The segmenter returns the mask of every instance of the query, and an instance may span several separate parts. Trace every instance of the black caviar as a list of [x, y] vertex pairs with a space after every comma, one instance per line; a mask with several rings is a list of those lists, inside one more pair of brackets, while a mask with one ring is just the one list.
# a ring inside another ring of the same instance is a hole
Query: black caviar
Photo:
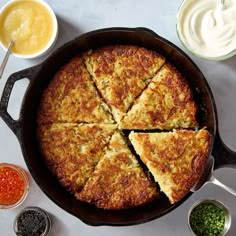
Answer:
[[48, 219], [46, 214], [42, 211], [42, 212], [38, 209], [34, 210], [36, 209], [29, 208], [31, 209], [28, 209], [19, 214], [16, 220], [15, 231], [18, 236], [39, 236], [46, 235], [46, 234], [48, 231]]

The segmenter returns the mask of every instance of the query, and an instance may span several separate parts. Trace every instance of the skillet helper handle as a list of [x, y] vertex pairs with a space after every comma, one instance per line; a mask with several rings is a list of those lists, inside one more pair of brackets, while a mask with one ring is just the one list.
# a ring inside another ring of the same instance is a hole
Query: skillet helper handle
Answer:
[[217, 131], [215, 138], [214, 147], [212, 153], [215, 159], [215, 169], [223, 167], [231, 167], [236, 169], [236, 152], [233, 151], [226, 146], [222, 140], [219, 134], [219, 131]]
[[229, 187], [226, 185], [222, 183], [212, 175], [211, 179], [210, 180], [211, 183], [216, 185], [220, 187], [233, 195], [236, 196], [236, 190], [235, 190], [230, 187]]
[[[14, 120], [8, 112], [7, 109], [12, 90], [16, 81], [27, 78], [30, 82], [33, 79], [35, 75], [38, 71], [40, 67], [41, 66], [36, 66], [29, 68], [15, 73], [9, 76], [9, 77], [6, 82], [2, 95], [0, 102], [0, 116], [3, 120], [18, 138], [19, 138], [20, 134], [20, 128], [21, 118], [20, 116], [18, 120]], [[30, 83], [29, 84], [28, 86], [30, 86]]]

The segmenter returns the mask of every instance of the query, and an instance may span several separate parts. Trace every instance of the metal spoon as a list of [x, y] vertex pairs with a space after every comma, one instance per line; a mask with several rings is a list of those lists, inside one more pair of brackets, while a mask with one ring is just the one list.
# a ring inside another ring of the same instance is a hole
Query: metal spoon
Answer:
[[225, 190], [229, 192], [235, 196], [236, 196], [236, 191], [233, 189], [225, 185], [215, 178], [213, 174], [214, 162], [214, 158], [211, 156], [210, 156], [207, 161], [206, 165], [202, 174], [199, 180], [198, 181], [191, 189], [192, 192], [196, 192], [197, 191], [207, 184], [207, 183], [211, 183], [219, 186]]
[[225, 9], [224, 8], [224, 6], [225, 0], [221, 0], [221, 10]]
[[3, 73], [9, 57], [11, 53], [11, 50], [14, 44], [14, 41], [12, 40], [9, 45], [7, 51], [0, 67], [0, 80], [1, 78]]

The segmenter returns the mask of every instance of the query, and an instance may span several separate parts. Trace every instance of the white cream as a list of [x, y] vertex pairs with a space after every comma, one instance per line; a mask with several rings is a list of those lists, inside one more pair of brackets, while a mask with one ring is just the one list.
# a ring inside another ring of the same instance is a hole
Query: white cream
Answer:
[[236, 49], [236, 0], [226, 0], [223, 7], [220, 0], [185, 0], [181, 6], [177, 19], [178, 19], [177, 28], [178, 33], [181, 40], [186, 46], [189, 50], [198, 55], [203, 57], [214, 58], [229, 54]]

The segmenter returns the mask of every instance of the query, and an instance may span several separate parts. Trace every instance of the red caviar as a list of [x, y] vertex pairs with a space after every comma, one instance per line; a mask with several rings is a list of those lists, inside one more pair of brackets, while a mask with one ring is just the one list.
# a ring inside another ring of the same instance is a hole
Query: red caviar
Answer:
[[11, 205], [16, 203], [23, 197], [25, 190], [25, 181], [23, 175], [15, 168], [8, 166], [0, 166], [0, 204], [3, 205]]

